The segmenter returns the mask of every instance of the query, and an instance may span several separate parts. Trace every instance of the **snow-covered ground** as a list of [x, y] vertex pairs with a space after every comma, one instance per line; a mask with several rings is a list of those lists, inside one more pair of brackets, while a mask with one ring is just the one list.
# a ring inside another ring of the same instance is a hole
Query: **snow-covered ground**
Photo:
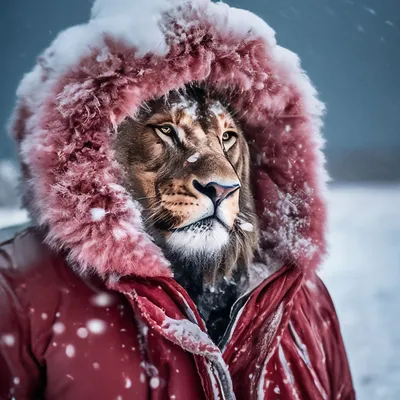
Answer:
[[[329, 288], [337, 309], [359, 400], [400, 400], [400, 312], [400, 184], [387, 186], [332, 186], [329, 191], [330, 211], [330, 254], [321, 272], [321, 276]], [[25, 222], [26, 216], [25, 212], [0, 209], [0, 227]]]
[[330, 291], [337, 309], [357, 391], [357, 398], [361, 400], [400, 400], [400, 218], [400, 184], [389, 186], [341, 186], [332, 188], [329, 195], [330, 205], [330, 254], [321, 272], [322, 277]]

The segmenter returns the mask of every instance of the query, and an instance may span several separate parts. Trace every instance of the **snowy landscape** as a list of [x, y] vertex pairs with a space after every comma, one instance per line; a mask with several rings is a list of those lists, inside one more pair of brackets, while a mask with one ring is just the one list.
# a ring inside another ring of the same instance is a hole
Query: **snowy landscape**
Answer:
[[400, 323], [397, 316], [400, 300], [400, 184], [384, 186], [336, 186], [330, 190], [329, 196], [330, 206], [330, 254], [321, 272], [322, 277], [331, 293], [338, 312], [345, 343], [349, 357], [358, 398], [362, 400], [400, 400]]
[[[338, 312], [345, 343], [349, 357], [358, 399], [363, 400], [400, 400], [400, 323], [397, 317], [400, 301], [400, 184], [386, 185], [334, 185], [329, 190], [330, 215], [329, 232], [330, 253], [320, 273], [331, 293]], [[27, 222], [27, 213], [11, 207], [0, 209], [0, 228]]]

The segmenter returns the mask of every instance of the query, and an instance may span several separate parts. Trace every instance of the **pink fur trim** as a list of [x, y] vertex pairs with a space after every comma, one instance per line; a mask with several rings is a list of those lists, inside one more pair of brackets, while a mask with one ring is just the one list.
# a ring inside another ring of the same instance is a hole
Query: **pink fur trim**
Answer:
[[161, 251], [144, 231], [139, 206], [121, 185], [121, 171], [114, 158], [112, 147], [116, 126], [128, 115], [132, 115], [143, 101], [160, 96], [191, 81], [205, 81], [229, 98], [238, 113], [252, 151], [252, 181], [262, 232], [261, 242], [266, 258], [289, 262], [307, 272], [315, 270], [325, 251], [324, 233], [326, 213], [322, 194], [323, 184], [319, 171], [323, 170], [323, 159], [320, 152], [319, 132], [323, 107], [316, 97], [316, 93], [298, 65], [296, 56], [263, 38], [234, 33], [214, 26], [210, 16], [188, 6], [180, 10], [180, 20], [191, 24], [176, 23], [174, 18], [166, 14], [163, 20], [169, 52], [165, 56], [150, 54], [136, 57], [136, 50], [109, 36], [104, 39], [105, 50], [94, 47], [91, 54], [60, 75], [50, 68], [52, 53], [42, 58], [35, 71], [36, 84], [30, 93], [21, 92], [14, 118], [13, 133], [20, 146], [21, 161], [25, 166], [25, 194], [31, 213], [38, 223], [48, 227], [47, 241], [54, 246], [70, 250], [70, 259], [83, 271], [90, 269], [103, 276], [110, 274], [149, 276], [171, 276], [171, 271]]

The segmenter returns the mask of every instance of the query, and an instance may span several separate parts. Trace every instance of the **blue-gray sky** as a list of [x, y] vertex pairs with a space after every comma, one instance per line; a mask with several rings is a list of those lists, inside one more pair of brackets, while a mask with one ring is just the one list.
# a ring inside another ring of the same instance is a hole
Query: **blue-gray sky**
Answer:
[[[230, 5], [249, 9], [263, 18], [276, 30], [278, 43], [300, 54], [303, 66], [311, 77], [328, 109], [325, 131], [328, 155], [332, 153], [358, 151], [377, 152], [400, 158], [400, 49], [400, 0], [228, 0]], [[4, 126], [15, 102], [15, 90], [22, 75], [32, 67], [36, 57], [50, 42], [60, 30], [73, 24], [86, 22], [92, 2], [88, 0], [43, 0], [39, 1], [23, 0], [2, 3], [0, 15], [0, 49], [2, 56], [0, 66], [1, 91], [0, 96], [0, 124]], [[4, 128], [0, 140], [0, 158], [11, 154], [12, 144], [6, 137]]]

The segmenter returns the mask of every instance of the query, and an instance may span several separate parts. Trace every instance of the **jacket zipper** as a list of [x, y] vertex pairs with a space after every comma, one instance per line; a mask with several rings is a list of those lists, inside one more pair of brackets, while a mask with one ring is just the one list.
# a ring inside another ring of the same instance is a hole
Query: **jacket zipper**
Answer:
[[251, 292], [247, 292], [241, 296], [236, 300], [232, 306], [230, 313], [230, 321], [222, 337], [217, 345], [221, 350], [222, 354], [223, 353], [228, 342], [232, 335], [233, 330], [237, 323], [241, 313], [246, 305], [249, 298], [250, 298]]

